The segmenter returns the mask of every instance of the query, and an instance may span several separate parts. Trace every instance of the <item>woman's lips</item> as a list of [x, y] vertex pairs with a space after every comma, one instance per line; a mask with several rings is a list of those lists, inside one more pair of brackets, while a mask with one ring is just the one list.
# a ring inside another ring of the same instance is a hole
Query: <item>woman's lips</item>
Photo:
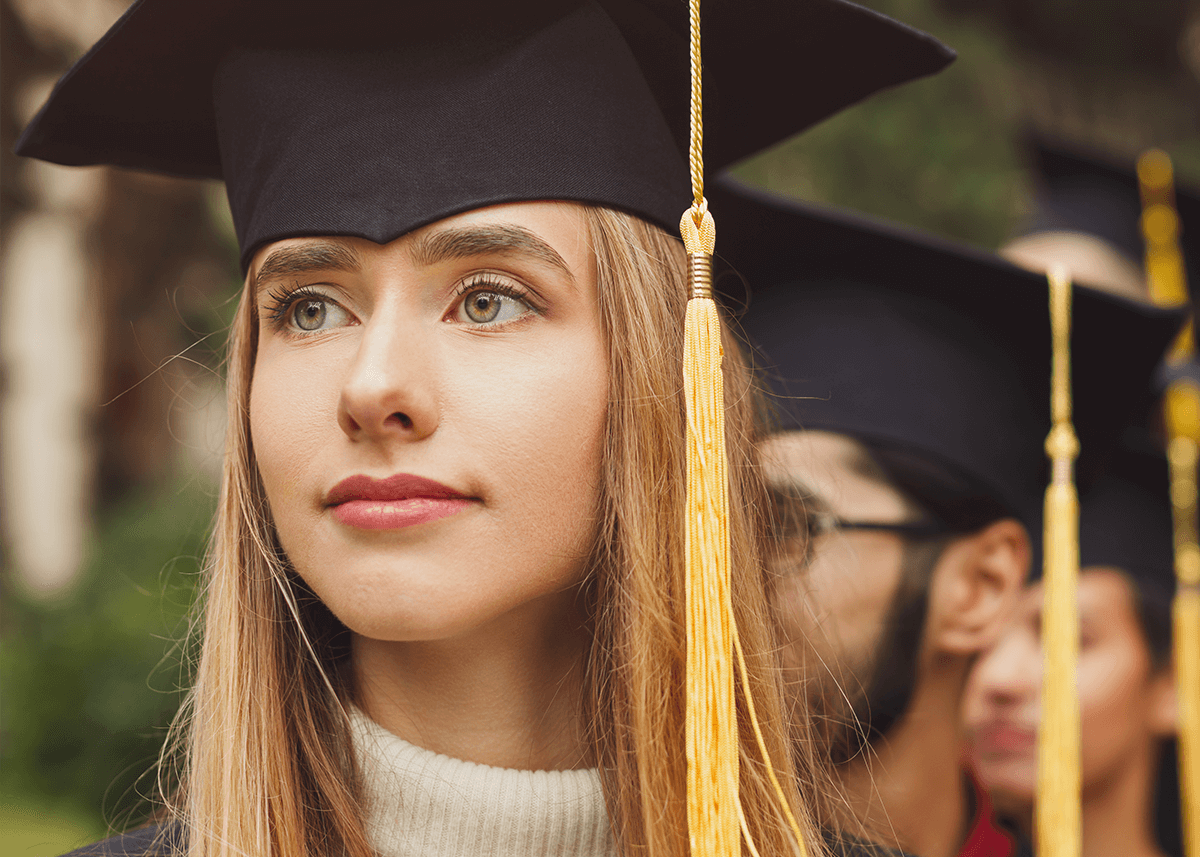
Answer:
[[993, 721], [977, 731], [975, 739], [976, 754], [985, 757], [1018, 756], [1033, 754], [1036, 747], [1036, 730], [1014, 725], [1006, 721]]
[[408, 474], [398, 474], [381, 480], [362, 475], [356, 475], [341, 481], [327, 494], [325, 501], [336, 520], [347, 526], [368, 530], [398, 529], [433, 521], [456, 514], [478, 501], [435, 481]]

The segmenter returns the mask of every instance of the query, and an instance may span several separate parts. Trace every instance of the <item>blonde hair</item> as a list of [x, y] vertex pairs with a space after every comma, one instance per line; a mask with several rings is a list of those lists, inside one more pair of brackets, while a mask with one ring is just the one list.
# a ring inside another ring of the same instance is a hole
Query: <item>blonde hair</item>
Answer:
[[[230, 343], [228, 389], [230, 421], [221, 494], [208, 565], [201, 649], [194, 688], [176, 724], [176, 745], [184, 761], [170, 811], [182, 822], [188, 857], [372, 855], [363, 824], [359, 785], [345, 708], [351, 696], [345, 631], [290, 568], [277, 539], [249, 435], [248, 405], [258, 327], [249, 288], [245, 289], [235, 319]], [[662, 857], [688, 854], [683, 743], [685, 649], [682, 580], [685, 447], [682, 385], [683, 253], [678, 241], [635, 217], [601, 208], [584, 207], [598, 269], [599, 314], [607, 335], [610, 385], [598, 531], [585, 584], [594, 630], [586, 671], [584, 707], [594, 759], [600, 766], [609, 816], [620, 854]], [[732, 338], [726, 337], [725, 362], [735, 608], [758, 713], [773, 765], [802, 824], [809, 855], [823, 853], [812, 801], [798, 795], [822, 795], [827, 781], [805, 724], [784, 726], [776, 633], [768, 612], [764, 566], [766, 498], [753, 458], [755, 411], [750, 374]], [[761, 854], [797, 853], [742, 709], [742, 798], [747, 822]]]

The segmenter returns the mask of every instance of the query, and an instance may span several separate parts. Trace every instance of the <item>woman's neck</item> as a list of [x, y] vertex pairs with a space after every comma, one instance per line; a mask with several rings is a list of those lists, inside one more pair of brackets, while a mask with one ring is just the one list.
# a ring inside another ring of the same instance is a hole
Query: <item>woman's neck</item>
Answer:
[[1119, 771], [1102, 783], [1085, 788], [1082, 805], [1083, 838], [1082, 843], [1083, 857], [1162, 857], [1152, 829], [1153, 786], [1157, 755], [1151, 746], [1134, 754]]
[[588, 638], [575, 605], [575, 594], [567, 591], [532, 603], [461, 635], [434, 641], [382, 641], [354, 635], [352, 653], [358, 704], [370, 718], [394, 734], [418, 746], [448, 756], [490, 766], [534, 770], [562, 770], [586, 767], [589, 762], [585, 746], [581, 707], [583, 666]]

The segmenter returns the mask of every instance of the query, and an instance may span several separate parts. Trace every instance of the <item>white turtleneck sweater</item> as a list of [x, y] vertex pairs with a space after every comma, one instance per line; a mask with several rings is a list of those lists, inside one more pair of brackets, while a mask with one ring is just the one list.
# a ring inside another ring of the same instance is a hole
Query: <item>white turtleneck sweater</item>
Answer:
[[419, 748], [393, 735], [355, 709], [351, 710], [355, 748], [363, 776], [367, 835], [381, 857], [542, 857], [612, 857], [616, 855], [597, 770], [531, 771], [492, 767], [464, 761]]

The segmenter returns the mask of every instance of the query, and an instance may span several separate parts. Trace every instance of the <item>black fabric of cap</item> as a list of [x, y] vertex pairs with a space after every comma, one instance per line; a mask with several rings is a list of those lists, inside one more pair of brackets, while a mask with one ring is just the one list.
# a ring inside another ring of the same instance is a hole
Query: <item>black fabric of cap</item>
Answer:
[[[1036, 205], [1028, 233], [1062, 230], [1082, 232], [1104, 240], [1124, 255], [1139, 269], [1143, 267], [1145, 250], [1140, 225], [1142, 213], [1139, 184], [1134, 164], [1123, 165], [1099, 153], [1090, 152], [1039, 136], [1029, 135], [1026, 140], [1030, 163], [1036, 179]], [[1200, 193], [1177, 183], [1174, 192], [1180, 230], [1179, 237], [1192, 304], [1193, 318], [1197, 308], [1195, 290], [1200, 281]], [[1200, 367], [1193, 360], [1182, 364], [1162, 363], [1153, 383], [1160, 391], [1173, 381], [1184, 377], [1200, 384]]]
[[[1146, 596], [1167, 604], [1175, 589], [1173, 527], [1168, 466], [1165, 458], [1144, 431], [1136, 428], [1126, 432], [1110, 456], [1103, 474], [1080, 498], [1080, 567], [1107, 567], [1120, 569], [1131, 577]], [[1042, 506], [1038, 504], [1030, 506], [1030, 517], [1038, 523], [1031, 531], [1035, 560], [1031, 567], [1031, 581], [1042, 577]]]
[[[1019, 516], [1044, 489], [1047, 470], [1043, 445], [1049, 426], [1051, 343], [1046, 279], [989, 254], [899, 226], [777, 197], [723, 180], [710, 182], [709, 201], [717, 213], [717, 251], [731, 262], [752, 290], [742, 324], [777, 399], [785, 429], [825, 429], [926, 455], [983, 488]], [[1182, 320], [1182, 313], [1130, 302], [1093, 289], [1074, 289], [1072, 344], [1076, 427], [1084, 449], [1077, 470], [1085, 482], [1096, 473], [1130, 417], [1145, 412], [1150, 374]], [[721, 276], [717, 286], [723, 290], [730, 278]]]
[[[334, 7], [311, 0], [185, 3], [178, 0], [140, 0], [63, 79], [18, 143], [18, 153], [69, 165], [109, 164], [185, 176], [224, 178], [245, 263], [258, 245], [303, 234], [352, 235], [383, 242], [451, 214], [497, 203], [533, 199], [561, 199], [608, 205], [643, 217], [673, 231], [691, 198], [686, 167], [688, 92], [687, 8], [677, 0], [565, 0], [501, 4], [454, 0], [422, 5], [345, 0]], [[705, 159], [711, 170], [744, 158], [883, 88], [936, 72], [952, 61], [953, 52], [931, 37], [843, 0], [777, 0], [749, 3], [709, 0], [704, 7]]]
[[1103, 477], [1080, 501], [1080, 567], [1101, 566], [1118, 568], [1130, 575], [1140, 588], [1161, 598], [1171, 596], [1175, 587], [1172, 516], [1168, 468], [1165, 457], [1145, 446], [1133, 447], [1122, 445], [1114, 453]]

